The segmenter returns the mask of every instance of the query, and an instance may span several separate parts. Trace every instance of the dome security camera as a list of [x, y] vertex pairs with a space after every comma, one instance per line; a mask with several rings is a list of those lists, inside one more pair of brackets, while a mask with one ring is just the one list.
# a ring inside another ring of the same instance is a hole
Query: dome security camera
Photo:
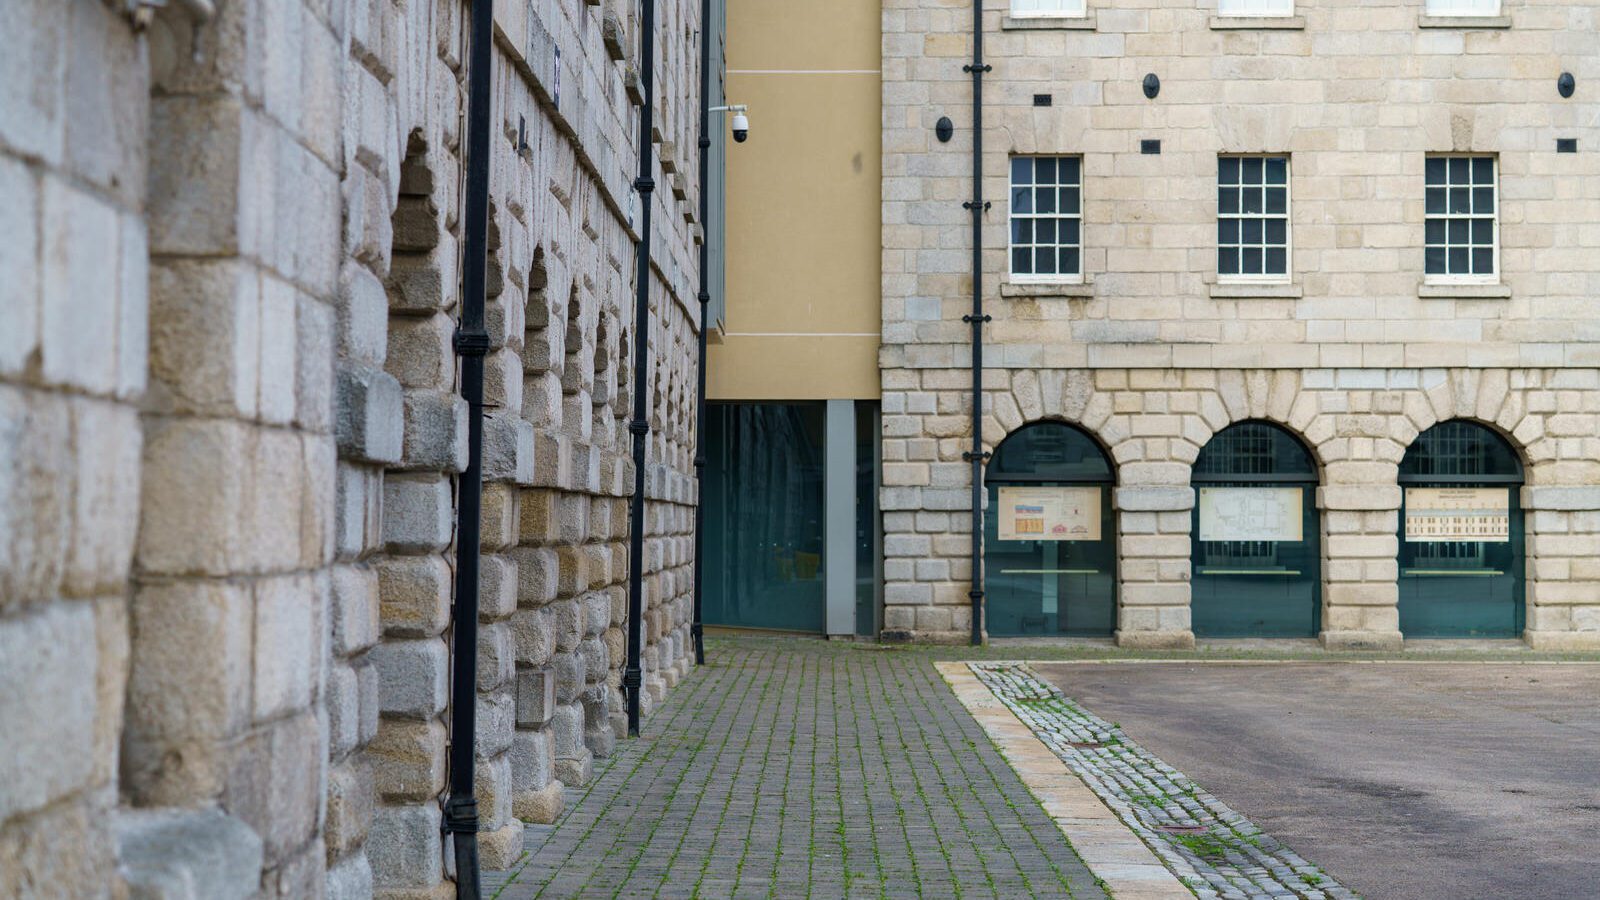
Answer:
[[742, 104], [709, 107], [706, 112], [729, 112], [733, 113], [730, 125], [735, 142], [742, 143], [748, 140], [749, 133], [749, 123], [746, 106]]

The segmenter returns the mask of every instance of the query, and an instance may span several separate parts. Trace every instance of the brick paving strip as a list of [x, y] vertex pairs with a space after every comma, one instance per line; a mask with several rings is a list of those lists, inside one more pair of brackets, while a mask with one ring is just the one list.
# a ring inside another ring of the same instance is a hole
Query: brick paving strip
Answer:
[[[1201, 898], [1303, 898], [1307, 900], [1348, 900], [1357, 896], [1122, 733], [1118, 727], [1087, 712], [1020, 662], [940, 663], [940, 671], [1014, 762], [1091, 868], [1118, 898], [1189, 897], [1185, 885]], [[1163, 883], [1150, 872], [1145, 858], [1158, 859], [1171, 873]], [[1105, 812], [1120, 820], [1121, 839], [1113, 838]], [[1041, 746], [1060, 762], [1055, 769], [1039, 760]], [[1139, 842], [1144, 858], [1128, 845]], [[1077, 777], [1062, 776], [1061, 764]]]
[[555, 826], [529, 826], [529, 852], [508, 872], [487, 874], [488, 893], [503, 900], [582, 896], [652, 897], [1095, 897], [1107, 896], [1049, 814], [922, 653], [796, 639], [740, 638], [709, 641], [707, 665], [693, 671], [646, 723], [642, 739], [622, 742], [586, 788], [569, 792], [567, 811]]

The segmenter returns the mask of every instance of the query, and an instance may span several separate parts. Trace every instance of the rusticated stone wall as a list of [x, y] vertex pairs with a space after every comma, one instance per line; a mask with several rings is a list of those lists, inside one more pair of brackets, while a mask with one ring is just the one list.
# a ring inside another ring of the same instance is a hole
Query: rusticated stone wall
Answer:
[[[466, 418], [452, 338], [458, 314], [468, 5], [449, 0], [324, 2], [221, 0], [210, 20], [192, 21], [180, 5], [74, 0], [6, 5], [0, 24], [21, 50], [0, 63], [0, 322], [0, 682], [0, 895], [116, 896], [127, 884], [158, 891], [188, 877], [203, 896], [443, 897], [452, 894], [439, 808], [446, 782], [457, 477], [466, 465]], [[496, 3], [482, 555], [476, 777], [485, 864], [504, 865], [520, 855], [523, 820], [547, 822], [560, 812], [562, 785], [579, 785], [622, 735], [633, 378], [646, 376], [652, 428], [646, 492], [646, 713], [687, 669], [694, 382], [696, 190], [688, 160], [698, 80], [698, 3], [659, 2], [650, 371], [632, 371], [639, 27], [628, 4], [506, 0]]]

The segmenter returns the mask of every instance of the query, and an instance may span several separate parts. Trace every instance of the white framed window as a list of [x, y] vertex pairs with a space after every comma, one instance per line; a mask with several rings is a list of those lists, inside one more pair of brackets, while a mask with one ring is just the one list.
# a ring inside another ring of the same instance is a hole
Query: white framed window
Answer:
[[1015, 18], [1040, 17], [1086, 17], [1086, 0], [1010, 0], [1010, 15]]
[[1218, 15], [1225, 16], [1258, 17], [1288, 17], [1294, 15], [1294, 0], [1218, 0]]
[[1075, 156], [1016, 156], [1011, 159], [1009, 234], [1010, 280], [1014, 283], [1082, 283], [1082, 158]]
[[1425, 0], [1425, 14], [1429, 16], [1446, 17], [1477, 16], [1498, 16], [1501, 12], [1500, 0]]
[[1425, 281], [1432, 283], [1491, 283], [1498, 280], [1498, 201], [1495, 156], [1440, 155], [1427, 157], [1425, 164]]
[[1281, 155], [1226, 155], [1218, 157], [1217, 269], [1219, 282], [1288, 282], [1291, 245], [1289, 221], [1289, 157]]

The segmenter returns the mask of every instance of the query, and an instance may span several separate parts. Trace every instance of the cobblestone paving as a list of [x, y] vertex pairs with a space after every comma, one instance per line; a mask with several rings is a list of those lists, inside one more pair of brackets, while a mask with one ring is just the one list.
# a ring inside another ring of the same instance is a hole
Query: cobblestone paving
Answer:
[[636, 741], [623, 742], [587, 788], [569, 793], [569, 812], [553, 827], [529, 827], [530, 850], [509, 873], [486, 873], [487, 893], [502, 898], [592, 896], [659, 897], [1106, 897], [1058, 829], [943, 682], [925, 655], [808, 640], [741, 638], [709, 642], [707, 663], [676, 688]]
[[1017, 663], [970, 663], [973, 673], [1102, 799], [1201, 898], [1305, 898], [1309, 900], [1344, 900], [1357, 896], [1148, 751], [1127, 739], [1118, 726], [1088, 713], [1054, 687]]

